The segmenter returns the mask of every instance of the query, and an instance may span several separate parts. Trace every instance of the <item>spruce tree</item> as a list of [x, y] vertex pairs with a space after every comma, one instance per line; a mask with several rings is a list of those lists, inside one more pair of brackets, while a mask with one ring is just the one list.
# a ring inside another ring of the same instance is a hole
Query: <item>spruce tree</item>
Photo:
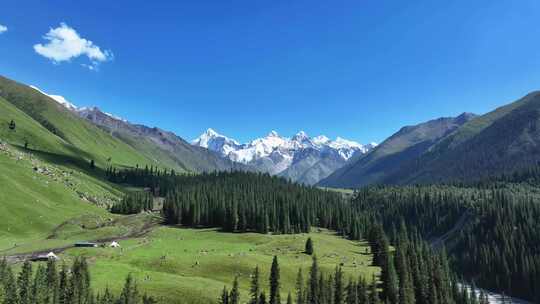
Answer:
[[377, 289], [377, 281], [374, 275], [372, 281], [372, 282], [370, 285], [369, 303], [372, 304], [381, 304], [381, 300], [379, 296], [379, 293]]
[[312, 255], [314, 252], [313, 242], [311, 238], [312, 237], [308, 237], [308, 238], [305, 245], [305, 253], [309, 255]]
[[351, 278], [346, 288], [346, 304], [358, 304], [358, 292], [357, 287], [353, 280]]
[[304, 280], [301, 268], [299, 268], [296, 279], [296, 286], [295, 284], [296, 290], [296, 304], [305, 304], [305, 297], [304, 284]]
[[58, 300], [59, 304], [67, 304], [71, 303], [71, 297], [70, 286], [69, 282], [67, 266], [64, 264], [62, 264], [61, 269], [59, 275], [59, 286], [58, 291], [59, 289]]
[[120, 303], [125, 304], [137, 304], [139, 295], [138, 294], [137, 284], [135, 280], [130, 273], [125, 280], [124, 286], [120, 295]]
[[289, 291], [287, 298], [287, 302], [285, 303], [289, 304], [293, 304], [292, 296], [290, 292]]
[[381, 266], [382, 270], [381, 272], [382, 288], [383, 292], [382, 296], [384, 300], [391, 304], [397, 304], [399, 300], [398, 280], [394, 264], [394, 259], [392, 255], [388, 253], [384, 254], [385, 262]]
[[308, 298], [308, 304], [319, 304], [319, 286], [318, 282], [319, 270], [316, 256], [313, 256], [312, 261], [312, 265], [310, 269], [310, 275], [308, 285], [309, 283]]
[[266, 295], [264, 291], [262, 291], [260, 295], [258, 304], [267, 304], [266, 297]]
[[226, 287], [227, 286], [224, 286], [222, 292], [219, 303], [222, 304], [229, 304], [229, 293]]
[[253, 272], [252, 277], [250, 291], [251, 299], [249, 303], [252, 304], [257, 304], [259, 299], [260, 291], [260, 277], [259, 268], [260, 267], [256, 266]]
[[240, 299], [240, 295], [239, 286], [238, 277], [236, 276], [233, 283], [233, 287], [229, 295], [229, 304], [239, 304]]
[[3, 285], [5, 294], [3, 301], [3, 304], [18, 304], [19, 302], [19, 297], [16, 280], [14, 275], [11, 269], [8, 265], [4, 271]]
[[270, 287], [269, 304], [279, 304], [281, 303], [280, 298], [280, 272], [279, 267], [278, 260], [277, 256], [274, 256], [271, 268], [269, 281], [270, 285]]
[[49, 259], [47, 262], [46, 270], [47, 296], [46, 303], [50, 304], [54, 304], [58, 303], [59, 290], [58, 289], [58, 275], [56, 267], [56, 261], [53, 259]]
[[[334, 281], [334, 304], [343, 304], [344, 287], [343, 284], [343, 273], [341, 267], [336, 267]], [[356, 289], [356, 287], [353, 288]]]
[[17, 280], [18, 289], [19, 293], [19, 304], [31, 304], [31, 289], [32, 283], [31, 285], [32, 273], [32, 266], [29, 260], [26, 260], [23, 264], [22, 269]]

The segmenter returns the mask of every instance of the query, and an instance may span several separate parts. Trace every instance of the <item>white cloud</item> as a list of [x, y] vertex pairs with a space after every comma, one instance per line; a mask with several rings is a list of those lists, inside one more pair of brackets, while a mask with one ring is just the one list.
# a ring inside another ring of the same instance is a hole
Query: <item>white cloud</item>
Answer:
[[38, 44], [34, 45], [34, 50], [39, 54], [51, 60], [55, 63], [59, 63], [63, 61], [69, 61], [80, 56], [85, 56], [89, 59], [91, 63], [90, 65], [86, 64], [85, 66], [91, 66], [95, 68], [101, 62], [112, 60], [113, 56], [112, 52], [107, 50], [102, 51], [100, 47], [96, 45], [91, 41], [80, 37], [76, 30], [63, 23], [59, 27], [50, 29], [49, 32], [42, 37], [49, 42], [45, 44]]
[[8, 31], [8, 27], [0, 24], [0, 34], [1, 34]]

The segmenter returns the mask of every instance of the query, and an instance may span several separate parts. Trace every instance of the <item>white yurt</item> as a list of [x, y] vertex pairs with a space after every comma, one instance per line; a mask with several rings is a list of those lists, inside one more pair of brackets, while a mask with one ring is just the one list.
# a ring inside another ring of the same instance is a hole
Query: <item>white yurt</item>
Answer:
[[59, 260], [59, 257], [55, 254], [52, 252], [50, 252], [45, 256], [49, 259], [55, 260]]

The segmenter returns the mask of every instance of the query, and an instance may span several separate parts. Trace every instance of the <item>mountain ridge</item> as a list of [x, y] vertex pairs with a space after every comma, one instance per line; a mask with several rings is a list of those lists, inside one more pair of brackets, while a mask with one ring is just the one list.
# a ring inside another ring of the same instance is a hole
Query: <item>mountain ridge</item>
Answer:
[[406, 126], [403, 127], [384, 141], [369, 153], [363, 156], [353, 159], [341, 168], [337, 170], [326, 178], [318, 183], [318, 185], [328, 187], [353, 188], [370, 184], [385, 183], [385, 179], [404, 164], [417, 158], [432, 147], [440, 140], [455, 131], [462, 125], [475, 117], [475, 114], [469, 113], [464, 113], [456, 117], [443, 117], [427, 121], [416, 125]]
[[253, 166], [261, 171], [287, 178], [297, 182], [308, 184], [314, 184], [341, 166], [356, 153], [364, 154], [377, 145], [374, 143], [364, 145], [338, 137], [334, 141], [323, 135], [311, 137], [301, 130], [291, 137], [282, 137], [275, 131], [271, 131], [264, 137], [257, 138], [242, 144], [236, 140], [221, 134], [210, 128], [191, 142], [193, 145], [202, 147], [212, 150], [233, 161]]

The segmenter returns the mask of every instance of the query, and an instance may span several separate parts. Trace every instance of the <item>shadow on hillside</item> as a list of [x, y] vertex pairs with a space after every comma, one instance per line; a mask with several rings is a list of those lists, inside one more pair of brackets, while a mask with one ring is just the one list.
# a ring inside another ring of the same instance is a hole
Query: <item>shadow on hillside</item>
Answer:
[[[32, 149], [30, 148], [24, 148], [24, 146], [18, 145], [13, 145], [23, 151], [31, 153], [48, 162], [53, 164], [67, 167], [81, 171], [90, 176], [100, 179], [106, 179], [106, 171], [98, 166], [92, 167], [90, 166], [90, 162], [83, 158], [85, 156], [78, 157], [50, 152]], [[82, 153], [87, 155], [87, 153]]]

